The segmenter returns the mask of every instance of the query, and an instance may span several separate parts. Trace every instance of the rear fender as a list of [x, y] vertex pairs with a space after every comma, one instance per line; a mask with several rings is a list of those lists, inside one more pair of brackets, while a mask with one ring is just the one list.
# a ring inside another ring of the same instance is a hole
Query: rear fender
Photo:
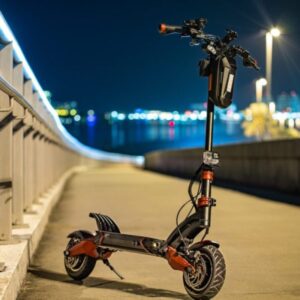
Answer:
[[80, 242], [74, 245], [67, 249], [66, 248], [65, 254], [68, 256], [87, 255], [94, 258], [98, 258], [99, 256], [98, 252], [97, 251], [97, 247], [94, 241], [94, 236], [91, 232], [84, 230], [79, 230], [73, 232], [68, 235], [68, 238], [76, 238], [80, 239]]
[[99, 255], [97, 251], [97, 247], [95, 243], [91, 240], [90, 240], [86, 239], [88, 240], [83, 240], [73, 246], [67, 250], [67, 255], [70, 256], [86, 255], [97, 259], [98, 257], [99, 259]]
[[82, 240], [85, 239], [94, 237], [94, 234], [89, 231], [83, 230], [77, 230], [79, 231], [75, 231], [71, 233], [66, 237], [71, 238], [72, 238], [76, 237]]

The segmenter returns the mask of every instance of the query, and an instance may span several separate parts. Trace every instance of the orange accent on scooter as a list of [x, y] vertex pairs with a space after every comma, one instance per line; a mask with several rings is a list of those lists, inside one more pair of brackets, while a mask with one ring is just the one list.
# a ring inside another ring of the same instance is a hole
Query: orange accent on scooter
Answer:
[[72, 247], [68, 250], [69, 252], [69, 256], [76, 256], [84, 254], [98, 259], [99, 255], [96, 249], [96, 245], [93, 241], [89, 240], [84, 240], [82, 241]]
[[166, 31], [166, 24], [160, 24], [160, 28], [159, 29], [160, 33], [165, 33]]
[[177, 253], [176, 249], [172, 248], [173, 247], [168, 247], [166, 257], [170, 266], [175, 270], [178, 270], [183, 271], [187, 268], [191, 268], [193, 272], [195, 271], [194, 267], [185, 259]]
[[198, 199], [198, 207], [202, 207], [210, 205], [209, 204], [209, 198], [203, 195]]
[[215, 174], [211, 171], [205, 170], [206, 171], [202, 171], [201, 175], [201, 179], [204, 180], [208, 180], [213, 181], [214, 175]]

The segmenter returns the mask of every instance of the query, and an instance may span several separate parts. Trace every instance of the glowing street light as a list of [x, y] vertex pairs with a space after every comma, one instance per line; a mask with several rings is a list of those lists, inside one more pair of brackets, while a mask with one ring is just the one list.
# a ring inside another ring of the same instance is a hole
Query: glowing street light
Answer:
[[266, 98], [268, 102], [271, 101], [272, 97], [271, 92], [272, 70], [272, 57], [273, 41], [273, 37], [279, 37], [281, 33], [279, 29], [275, 27], [270, 30], [270, 31], [266, 33], [266, 79], [268, 83], [267, 87], [266, 88]]
[[256, 101], [258, 102], [262, 102], [263, 89], [264, 88], [262, 87], [267, 85], [267, 80], [265, 78], [261, 78], [257, 80], [256, 81]]
[[281, 33], [279, 29], [277, 28], [272, 28], [270, 32], [271, 33], [273, 37], [279, 37]]

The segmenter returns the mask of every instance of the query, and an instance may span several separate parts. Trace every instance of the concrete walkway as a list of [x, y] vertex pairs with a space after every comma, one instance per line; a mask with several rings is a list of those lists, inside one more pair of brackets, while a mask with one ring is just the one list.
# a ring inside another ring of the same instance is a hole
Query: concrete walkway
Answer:
[[[98, 169], [91, 169], [72, 178], [67, 185], [61, 200], [54, 211], [26, 278], [19, 300], [84, 299], [145, 299], [149, 298], [162, 299], [190, 299], [183, 288], [181, 272], [171, 270], [166, 261], [158, 258], [124, 252], [113, 255], [111, 262], [126, 279], [121, 281], [99, 261], [92, 275], [82, 283], [73, 282], [65, 273], [63, 263], [63, 251], [67, 242], [66, 235], [75, 229], [97, 229], [93, 219], [88, 218], [88, 213], [92, 211], [104, 213], [112, 217], [124, 233], [147, 235], [164, 239], [175, 226], [175, 216], [179, 207], [187, 198], [187, 181], [144, 171], [122, 165], [108, 165]], [[213, 209], [213, 221], [210, 238], [219, 241], [227, 263], [227, 276], [224, 287], [215, 299], [234, 300], [255, 300], [266, 299], [279, 300], [300, 299], [300, 208], [273, 202], [225, 189], [214, 188], [214, 197], [218, 199], [217, 207]]]

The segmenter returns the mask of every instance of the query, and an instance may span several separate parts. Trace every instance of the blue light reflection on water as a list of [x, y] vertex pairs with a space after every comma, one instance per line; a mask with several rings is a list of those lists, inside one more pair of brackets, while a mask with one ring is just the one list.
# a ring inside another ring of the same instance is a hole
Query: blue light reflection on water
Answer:
[[[170, 126], [166, 124], [153, 123], [141, 120], [137, 121], [126, 121], [110, 123], [105, 120], [98, 120], [94, 126], [90, 126], [80, 123], [73, 123], [66, 128], [82, 142], [88, 145], [102, 150], [120, 153], [136, 155], [142, 155], [150, 151], [162, 149], [170, 149], [196, 147], [203, 147], [205, 136], [205, 121], [199, 121], [189, 124], [175, 124], [175, 126]], [[216, 120], [214, 130], [214, 144], [218, 145], [243, 142], [251, 141], [251, 139], [244, 136], [240, 121], [238, 122]]]

